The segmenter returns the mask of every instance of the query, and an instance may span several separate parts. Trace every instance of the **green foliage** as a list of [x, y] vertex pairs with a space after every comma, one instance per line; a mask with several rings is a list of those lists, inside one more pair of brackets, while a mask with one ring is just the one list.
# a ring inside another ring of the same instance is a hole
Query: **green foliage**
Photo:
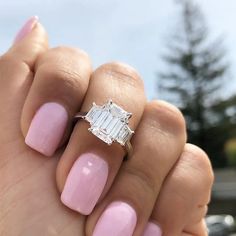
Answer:
[[233, 140], [229, 140], [226, 144], [225, 147], [225, 151], [227, 156], [228, 162], [230, 166], [236, 167], [236, 139], [231, 139]]
[[236, 129], [236, 124], [232, 122], [232, 118], [227, 112], [228, 108], [233, 105], [236, 101], [231, 99], [231, 103], [219, 99], [219, 95], [221, 91], [223, 82], [228, 70], [228, 64], [225, 58], [225, 51], [222, 45], [222, 39], [218, 38], [210, 42], [208, 35], [208, 30], [205, 23], [203, 15], [199, 7], [191, 1], [179, 1], [181, 9], [181, 22], [177, 28], [177, 32], [172, 36], [167, 47], [167, 51], [163, 57], [166, 67], [165, 72], [159, 73], [158, 81], [159, 93], [163, 95], [163, 98], [177, 105], [183, 113], [187, 121], [188, 141], [197, 145], [204, 149], [209, 155], [214, 167], [222, 167], [226, 165], [226, 159], [224, 149], [224, 144], [233, 134]]

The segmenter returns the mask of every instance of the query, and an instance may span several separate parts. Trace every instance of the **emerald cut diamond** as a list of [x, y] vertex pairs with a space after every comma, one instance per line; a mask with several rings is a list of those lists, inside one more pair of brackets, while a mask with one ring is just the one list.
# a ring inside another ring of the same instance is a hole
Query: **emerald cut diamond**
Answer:
[[109, 102], [101, 106], [97, 105], [96, 106], [95, 102], [90, 110], [84, 118], [86, 120], [90, 123], [91, 127], [89, 129], [90, 133], [91, 132], [100, 139], [110, 145], [115, 141], [121, 144], [121, 145], [125, 146], [126, 142], [129, 141], [134, 131], [131, 130], [128, 125], [128, 121], [132, 114], [127, 112], [123, 109], [114, 103], [110, 100]]

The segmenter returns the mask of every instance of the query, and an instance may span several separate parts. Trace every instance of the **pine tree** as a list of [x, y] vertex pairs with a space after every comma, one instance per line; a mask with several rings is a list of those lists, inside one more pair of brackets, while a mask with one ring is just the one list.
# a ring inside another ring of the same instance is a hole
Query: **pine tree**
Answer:
[[[167, 47], [167, 51], [163, 58], [166, 65], [166, 72], [159, 74], [158, 87], [161, 94], [165, 94], [169, 101], [177, 105], [182, 111], [186, 119], [189, 140], [188, 141], [197, 145], [204, 149], [209, 155], [212, 160], [214, 166], [219, 167], [225, 164], [223, 149], [224, 142], [226, 137], [222, 138], [214, 135], [221, 135], [222, 123], [220, 128], [219, 119], [218, 115], [212, 107], [216, 104], [220, 104], [220, 92], [222, 88], [223, 80], [227, 76], [228, 65], [225, 59], [225, 52], [222, 45], [221, 38], [214, 40], [209, 40], [208, 29], [205, 22], [204, 17], [199, 6], [189, 0], [179, 2], [181, 9], [181, 22], [180, 26], [175, 33], [170, 39]], [[228, 107], [222, 106], [222, 113]]]

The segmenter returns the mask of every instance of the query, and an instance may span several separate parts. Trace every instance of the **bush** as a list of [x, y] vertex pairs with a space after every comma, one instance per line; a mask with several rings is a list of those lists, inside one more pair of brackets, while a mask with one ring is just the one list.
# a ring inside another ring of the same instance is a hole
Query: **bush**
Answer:
[[228, 163], [229, 166], [236, 167], [236, 139], [232, 139], [228, 141], [227, 141], [225, 145], [225, 152], [227, 157]]

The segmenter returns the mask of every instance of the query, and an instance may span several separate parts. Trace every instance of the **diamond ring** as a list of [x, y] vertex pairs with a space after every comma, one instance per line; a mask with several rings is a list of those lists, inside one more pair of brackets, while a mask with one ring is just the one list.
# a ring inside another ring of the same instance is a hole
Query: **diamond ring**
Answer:
[[83, 119], [90, 123], [90, 127], [91, 126], [88, 130], [104, 142], [110, 145], [114, 142], [116, 142], [124, 146], [128, 154], [128, 157], [130, 157], [132, 152], [132, 146], [130, 140], [134, 132], [129, 128], [128, 124], [130, 117], [131, 119], [132, 114], [127, 112], [116, 104], [109, 100], [107, 103], [101, 106], [97, 105], [94, 102], [91, 109], [87, 112], [80, 112], [75, 115], [75, 120]]

